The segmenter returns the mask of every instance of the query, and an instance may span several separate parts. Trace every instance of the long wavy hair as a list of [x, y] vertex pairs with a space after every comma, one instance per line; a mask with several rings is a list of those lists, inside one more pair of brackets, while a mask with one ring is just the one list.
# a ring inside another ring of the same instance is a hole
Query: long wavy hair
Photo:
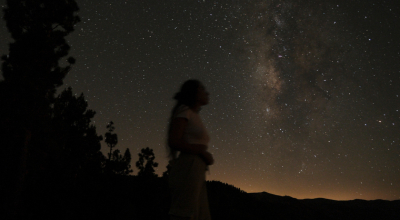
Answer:
[[189, 107], [190, 108], [194, 106], [196, 102], [197, 98], [198, 89], [202, 83], [198, 80], [194, 79], [190, 79], [190, 80], [185, 81], [182, 85], [179, 92], [174, 95], [176, 96], [172, 97], [176, 100], [176, 103], [173, 109], [172, 108], [171, 116], [169, 120], [167, 143], [169, 155], [168, 155], [170, 159], [175, 159], [177, 156], [177, 150], [175, 150], [169, 146], [168, 140], [170, 135], [171, 129], [171, 123], [175, 115], [178, 114], [177, 110], [181, 105], [185, 105]]

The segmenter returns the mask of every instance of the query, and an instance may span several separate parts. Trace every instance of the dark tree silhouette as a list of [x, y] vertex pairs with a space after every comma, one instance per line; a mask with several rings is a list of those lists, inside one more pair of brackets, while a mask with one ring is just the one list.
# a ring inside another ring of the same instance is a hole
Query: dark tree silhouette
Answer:
[[127, 148], [123, 156], [121, 155], [119, 150], [114, 150], [112, 155], [112, 159], [109, 163], [112, 169], [112, 171], [114, 174], [123, 175], [128, 175], [134, 171], [131, 169], [130, 161], [131, 163], [131, 155], [129, 149], [130, 148]]
[[166, 167], [167, 170], [164, 172], [163, 171], [162, 178], [168, 178], [170, 173], [171, 167], [172, 169], [171, 162], [170, 160], [168, 164]]
[[154, 162], [155, 156], [153, 152], [153, 149], [151, 149], [148, 147], [146, 148], [141, 149], [141, 153], [137, 154], [139, 155], [139, 159], [136, 163], [136, 167], [139, 169], [138, 176], [143, 177], [157, 177], [157, 173], [156, 175], [155, 172], [154, 168], [159, 166], [157, 162]]
[[62, 84], [63, 79], [70, 69], [75, 60], [71, 57], [66, 60], [67, 66], [63, 67], [59, 66], [59, 60], [68, 55], [69, 47], [64, 37], [72, 32], [79, 18], [73, 14], [79, 10], [75, 0], [7, 0], [7, 5], [4, 11], [4, 17], [8, 29], [14, 41], [10, 45], [8, 55], [2, 56], [2, 72], [4, 80], [0, 82], [0, 144], [3, 154], [3, 158], [0, 163], [0, 174], [1, 178], [0, 185], [1, 194], [14, 204], [10, 207], [1, 206], [7, 210], [16, 208], [19, 195], [27, 179], [27, 173], [31, 176], [36, 176], [40, 181], [42, 175], [49, 166], [48, 157], [52, 152], [51, 121], [51, 104], [54, 100], [55, 89]]
[[105, 135], [105, 141], [107, 145], [110, 149], [110, 151], [108, 154], [108, 159], [105, 164], [105, 172], [109, 174], [128, 175], [133, 171], [130, 164], [131, 160], [131, 155], [129, 149], [127, 148], [123, 156], [121, 155], [120, 150], [117, 149], [113, 151], [118, 142], [118, 139], [117, 134], [113, 133], [115, 129], [114, 124], [111, 120], [107, 126], [108, 131]]
[[87, 108], [88, 104], [83, 94], [77, 97], [73, 95], [71, 87], [69, 87], [62, 92], [55, 100], [53, 107], [52, 121], [55, 135], [56, 146], [58, 146], [57, 163], [58, 166], [52, 165], [56, 167], [65, 174], [69, 176], [69, 179], [74, 176], [75, 177], [80, 174], [87, 176], [88, 175], [101, 173], [102, 167], [102, 163], [105, 159], [100, 150], [101, 146], [100, 142], [103, 138], [97, 134], [95, 125], [91, 125], [91, 121], [96, 112]]
[[107, 145], [110, 149], [110, 153], [109, 151], [108, 156], [109, 161], [111, 161], [112, 155], [112, 149], [117, 145], [118, 141], [118, 139], [117, 134], [113, 133], [115, 128], [114, 125], [115, 124], [111, 121], [110, 121], [107, 126], [108, 131], [105, 135], [105, 141]]
[[[74, 12], [78, 11], [78, 6], [74, 0], [19, 0], [21, 1], [7, 0], [7, 7], [4, 11], [4, 18], [7, 22], [7, 27], [15, 41], [10, 44], [10, 52], [8, 56], [3, 56], [3, 74], [5, 81], [14, 81], [19, 84], [23, 83], [29, 86], [30, 89], [40, 90], [42, 97], [57, 86], [62, 85], [62, 80], [66, 75], [70, 69], [70, 65], [64, 67], [60, 67], [58, 61], [63, 57], [67, 55], [70, 48], [65, 39], [66, 36], [74, 30], [74, 26], [79, 20], [79, 16], [74, 16]], [[71, 57], [67, 59], [69, 64], [73, 64], [76, 61]]]
[[123, 173], [121, 174], [128, 175], [134, 171], [131, 168], [131, 164], [130, 166], [131, 160], [131, 154], [129, 150], [129, 148], [127, 148], [124, 154], [123, 159], [124, 162]]

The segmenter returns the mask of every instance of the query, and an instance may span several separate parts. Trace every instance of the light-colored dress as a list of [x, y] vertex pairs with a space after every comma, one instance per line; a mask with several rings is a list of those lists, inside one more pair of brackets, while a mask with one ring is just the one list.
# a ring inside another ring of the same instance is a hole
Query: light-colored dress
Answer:
[[[171, 192], [171, 206], [169, 214], [182, 217], [189, 217], [194, 220], [211, 220], [210, 216], [205, 177], [207, 166], [206, 164], [200, 156], [186, 153], [180, 153], [179, 157], [172, 162], [172, 166], [169, 178], [169, 184]], [[209, 141], [209, 137], [205, 127], [202, 122], [199, 114], [190, 109], [189, 107], [182, 105], [177, 110], [173, 118], [186, 118], [188, 122], [183, 138], [190, 144], [200, 144], [207, 145]]]

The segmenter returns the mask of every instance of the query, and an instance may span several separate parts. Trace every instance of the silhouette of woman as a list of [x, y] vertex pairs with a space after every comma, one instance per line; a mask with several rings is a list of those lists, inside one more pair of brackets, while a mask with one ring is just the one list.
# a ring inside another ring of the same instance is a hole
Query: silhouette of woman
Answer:
[[207, 131], [199, 115], [200, 107], [208, 104], [208, 93], [202, 83], [197, 80], [188, 80], [182, 86], [180, 90], [174, 97], [177, 101], [175, 107], [173, 108], [169, 126], [168, 137], [168, 143], [172, 166], [169, 177], [169, 184], [172, 196], [171, 198], [170, 219], [173, 220], [181, 219], [194, 220], [211, 220], [209, 209], [205, 177], [205, 173], [208, 168], [207, 166], [213, 164], [214, 160], [211, 154], [207, 151], [209, 139]]

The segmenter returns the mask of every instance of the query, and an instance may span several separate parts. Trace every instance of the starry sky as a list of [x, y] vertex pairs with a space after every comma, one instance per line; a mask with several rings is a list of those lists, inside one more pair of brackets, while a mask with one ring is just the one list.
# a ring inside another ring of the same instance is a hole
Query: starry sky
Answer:
[[[78, 60], [66, 78], [62, 87], [71, 86], [76, 94], [84, 93], [90, 108], [97, 112], [94, 121], [99, 134], [105, 134], [107, 122], [114, 121], [119, 140], [117, 148], [124, 152], [128, 147], [132, 154], [133, 170], [140, 149], [146, 147], [154, 148], [159, 176], [165, 171], [168, 159], [165, 144], [167, 122], [174, 103], [173, 96], [185, 80], [195, 78], [201, 80], [210, 94], [210, 103], [202, 109], [201, 115], [211, 137], [209, 149], [214, 155], [216, 161], [206, 179], [229, 183], [247, 192], [266, 192], [298, 198], [326, 198], [338, 200], [363, 199], [400, 200], [400, 103], [400, 41], [399, 6], [395, 1], [351, 0], [282, 1], [276, 0], [201, 0], [197, 1], [115, 0], [77, 0], [81, 22], [76, 25], [76, 30], [67, 38], [71, 47], [70, 55]], [[0, 26], [0, 54], [8, 54], [8, 43], [12, 41], [2, 19]], [[103, 142], [102, 150], [105, 155], [108, 149]], [[5, 6], [5, 0], [0, 0], [1, 7]]]

